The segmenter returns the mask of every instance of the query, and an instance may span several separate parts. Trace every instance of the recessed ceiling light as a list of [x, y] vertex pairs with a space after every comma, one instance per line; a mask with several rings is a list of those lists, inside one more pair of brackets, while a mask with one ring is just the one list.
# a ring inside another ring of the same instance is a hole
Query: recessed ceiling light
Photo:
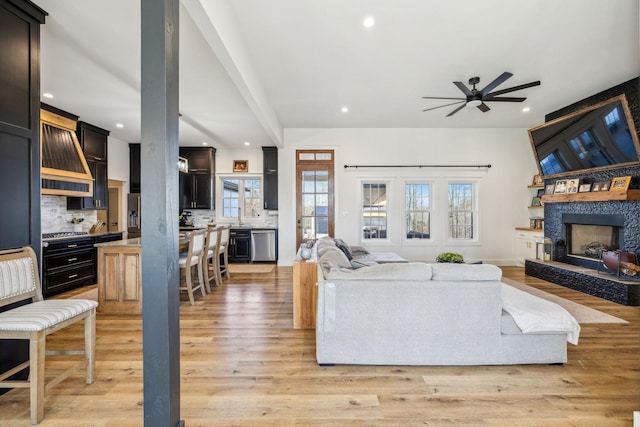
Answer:
[[203, 140], [202, 145], [204, 146], [208, 145], [208, 142], [204, 142]]
[[373, 27], [375, 23], [375, 19], [371, 16], [368, 16], [364, 18], [363, 23], [362, 23], [365, 28], [369, 28]]
[[45, 98], [54, 98], [54, 96], [50, 93], [46, 92], [41, 95]]
[[117, 122], [116, 127], [121, 128], [125, 127], [124, 126], [122, 123], [118, 123]]
[[341, 109], [341, 112], [344, 113], [345, 113], [349, 112], [349, 108], [347, 106], [343, 106]]
[[246, 142], [245, 140], [244, 145], [247, 146], [251, 145], [251, 143], [247, 141]]
[[522, 112], [525, 113], [529, 112], [530, 111], [530, 107], [524, 107], [523, 109], [522, 107]]

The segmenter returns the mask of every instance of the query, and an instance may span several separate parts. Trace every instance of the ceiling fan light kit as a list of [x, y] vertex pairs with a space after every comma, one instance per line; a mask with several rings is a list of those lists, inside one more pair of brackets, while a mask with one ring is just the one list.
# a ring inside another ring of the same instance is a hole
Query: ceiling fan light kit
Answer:
[[434, 99], [457, 100], [457, 102], [448, 103], [437, 107], [424, 109], [423, 112], [441, 108], [452, 105], [458, 104], [462, 104], [448, 114], [447, 117], [451, 116], [466, 107], [476, 107], [483, 112], [491, 111], [486, 102], [522, 102], [527, 99], [524, 97], [498, 97], [500, 95], [540, 85], [540, 81], [536, 81], [492, 92], [492, 90], [514, 75], [512, 73], [504, 72], [481, 90], [477, 90], [476, 85], [480, 82], [480, 78], [476, 76], [469, 79], [469, 85], [473, 87], [470, 89], [461, 82], [457, 81], [452, 82], [461, 90], [465, 96], [464, 98], [444, 97], [432, 97], [426, 96], [422, 99]]

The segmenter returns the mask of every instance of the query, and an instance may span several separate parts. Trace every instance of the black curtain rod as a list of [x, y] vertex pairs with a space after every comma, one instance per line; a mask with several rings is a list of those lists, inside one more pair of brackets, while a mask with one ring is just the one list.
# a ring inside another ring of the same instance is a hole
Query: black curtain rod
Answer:
[[412, 168], [491, 168], [491, 164], [483, 165], [348, 165], [344, 164], [344, 169], [351, 168]]

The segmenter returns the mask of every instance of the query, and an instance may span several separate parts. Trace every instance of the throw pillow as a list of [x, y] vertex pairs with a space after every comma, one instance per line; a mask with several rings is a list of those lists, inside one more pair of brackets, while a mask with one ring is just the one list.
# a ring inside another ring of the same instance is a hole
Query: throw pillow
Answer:
[[349, 248], [354, 258], [361, 256], [370, 254], [370, 252], [362, 246], [353, 245], [349, 247]]
[[341, 239], [334, 239], [335, 243], [338, 248], [346, 255], [349, 260], [353, 260], [353, 256], [350, 250], [348, 245]]
[[333, 268], [346, 268], [351, 269], [351, 265], [344, 253], [336, 248], [333, 250], [329, 250], [323, 255], [319, 259], [319, 263], [323, 271], [323, 274], [326, 276], [329, 271]]

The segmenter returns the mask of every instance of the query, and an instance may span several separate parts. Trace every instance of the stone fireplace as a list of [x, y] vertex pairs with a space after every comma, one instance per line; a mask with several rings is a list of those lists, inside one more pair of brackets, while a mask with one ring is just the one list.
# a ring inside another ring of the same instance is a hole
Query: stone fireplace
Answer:
[[624, 225], [625, 219], [624, 215], [562, 213], [562, 225], [564, 229], [566, 248], [565, 263], [597, 269], [602, 252], [612, 250], [621, 249], [620, 245], [624, 240]]

